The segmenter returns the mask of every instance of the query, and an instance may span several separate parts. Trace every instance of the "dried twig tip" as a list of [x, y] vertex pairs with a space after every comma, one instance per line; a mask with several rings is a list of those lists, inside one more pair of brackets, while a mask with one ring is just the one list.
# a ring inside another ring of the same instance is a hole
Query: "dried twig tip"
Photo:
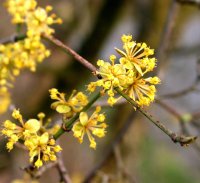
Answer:
[[195, 140], [197, 139], [197, 136], [187, 136], [181, 135], [179, 136], [175, 134], [173, 134], [173, 136], [171, 138], [174, 143], [178, 143], [182, 146], [187, 146], [192, 143], [196, 141]]

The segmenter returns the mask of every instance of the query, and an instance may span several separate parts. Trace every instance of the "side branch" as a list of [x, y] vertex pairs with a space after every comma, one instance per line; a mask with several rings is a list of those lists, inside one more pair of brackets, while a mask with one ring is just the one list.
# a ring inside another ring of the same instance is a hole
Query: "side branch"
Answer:
[[59, 47], [63, 49], [63, 50], [71, 55], [78, 61], [83, 65], [93, 72], [94, 73], [96, 73], [97, 70], [95, 66], [81, 56], [69, 47], [64, 44], [59, 40], [53, 37], [48, 36], [44, 35], [42, 36]]
[[96, 100], [97, 100], [101, 97], [101, 93], [99, 91], [89, 102], [80, 112], [76, 113], [76, 115], [75, 116], [68, 120], [63, 120], [63, 127], [59, 129], [55, 135], [54, 134], [54, 139], [56, 140], [64, 133], [66, 132], [64, 131], [70, 131], [72, 127], [74, 122], [79, 118], [79, 114], [84, 111], [88, 110]]
[[195, 5], [200, 6], [200, 0], [176, 0], [177, 2], [184, 5], [184, 4], [187, 5]]
[[4, 38], [0, 40], [0, 44], [6, 44], [19, 41], [25, 39], [26, 37], [26, 35], [22, 34], [20, 35], [13, 35], [9, 37]]
[[135, 101], [134, 101], [128, 96], [118, 89], [114, 89], [122, 96], [134, 107], [155, 125], [159, 128], [166, 134], [169, 136], [174, 143], [179, 143], [181, 146], [188, 145], [196, 140], [198, 138], [195, 136], [190, 136], [188, 137], [183, 135], [179, 135], [173, 132], [167, 128], [160, 122], [154, 119], [152, 115], [149, 114], [144, 110], [137, 105]]
[[67, 183], [72, 183], [72, 182], [68, 174], [68, 172], [64, 164], [63, 160], [61, 156], [63, 155], [59, 154], [57, 162], [57, 168], [60, 175], [61, 180], [60, 181], [60, 182]]
[[[178, 135], [167, 128], [160, 122], [154, 119], [152, 115], [149, 114], [137, 105], [135, 101], [134, 101], [120, 90], [116, 88], [116, 91], [122, 96], [133, 106], [139, 111], [148, 119], [155, 125], [159, 128], [172, 139], [173, 142], [178, 143], [182, 146], [187, 145], [191, 143], [196, 140], [197, 137], [195, 136], [189, 136], [189, 137], [182, 135]], [[65, 45], [60, 41], [55, 38], [49, 37], [44, 37], [46, 38], [56, 45], [61, 48], [66, 52], [70, 54], [78, 61], [83, 65], [94, 73], [96, 73], [97, 70], [95, 66], [91, 64], [91, 63], [82, 57], [72, 49]], [[64, 130], [71, 130], [71, 128], [73, 124], [78, 118], [80, 113], [77, 113], [75, 116], [68, 121], [64, 122], [64, 128], [60, 129], [54, 136], [55, 140], [56, 139], [66, 131]], [[87, 110], [101, 95], [99, 92], [94, 98], [94, 102], [93, 99], [91, 104], [89, 103], [82, 111]], [[100, 78], [99, 76], [96, 77]], [[89, 107], [86, 107], [88, 106], [89, 104]]]

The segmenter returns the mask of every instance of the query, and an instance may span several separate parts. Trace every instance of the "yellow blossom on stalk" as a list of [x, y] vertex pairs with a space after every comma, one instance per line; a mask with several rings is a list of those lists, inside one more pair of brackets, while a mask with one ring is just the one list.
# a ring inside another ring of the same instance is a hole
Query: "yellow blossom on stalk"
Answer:
[[[115, 103], [116, 103], [117, 99], [115, 98], [114, 97], [115, 93], [114, 88], [119, 87], [117, 88], [123, 89], [124, 85], [125, 87], [128, 81], [129, 83], [129, 79], [127, 79], [127, 76], [128, 74], [125, 68], [122, 64], [115, 64], [116, 57], [114, 56], [116, 55], [111, 55], [110, 58], [111, 63], [100, 60], [97, 61], [97, 65], [99, 66], [99, 70], [97, 73], [98, 75], [99, 73], [102, 77], [103, 78], [95, 82], [91, 82], [88, 86], [88, 91], [93, 92], [96, 88], [97, 86], [102, 87], [103, 87], [103, 91], [107, 93], [109, 97], [108, 102], [111, 106]], [[129, 72], [131, 76], [132, 74], [134, 74]]]
[[73, 127], [72, 130], [74, 134], [74, 137], [78, 138], [79, 142], [82, 143], [83, 141], [84, 136], [86, 133], [90, 142], [90, 147], [95, 149], [96, 147], [96, 142], [94, 137], [92, 136], [96, 136], [100, 138], [104, 137], [106, 132], [105, 130], [107, 126], [105, 122], [104, 124], [105, 117], [103, 113], [99, 114], [100, 110], [101, 112], [101, 108], [102, 107], [98, 106], [92, 115], [89, 118], [86, 112], [81, 112], [79, 116], [79, 121], [76, 122]]
[[156, 59], [155, 58], [151, 58], [148, 56], [152, 56], [154, 54], [154, 50], [149, 48], [146, 44], [147, 43], [137, 43], [134, 41], [132, 41], [132, 36], [130, 35], [123, 35], [121, 39], [123, 43], [123, 47], [124, 51], [117, 48], [114, 49], [122, 56], [120, 59], [120, 63], [124, 65], [127, 69], [135, 70], [137, 72], [142, 75], [147, 72], [152, 71], [155, 66]]
[[59, 114], [60, 113], [64, 115], [64, 118], [68, 118], [72, 117], [75, 113], [79, 112], [84, 106], [88, 104], [88, 99], [86, 95], [81, 92], [77, 92], [74, 90], [71, 95], [67, 100], [64, 93], [60, 93], [57, 89], [54, 88], [49, 90], [51, 99], [56, 100], [56, 102], [53, 102], [51, 105], [52, 109], [56, 110]]
[[144, 78], [144, 74], [148, 73], [154, 69], [156, 65], [156, 58], [149, 58], [154, 54], [154, 50], [149, 48], [145, 43], [137, 43], [132, 40], [132, 35], [123, 35], [122, 37], [123, 47], [125, 51], [119, 50], [121, 49], [116, 48], [116, 50], [121, 56], [118, 64], [115, 63], [116, 57], [113, 55], [110, 56], [111, 64], [102, 60], [97, 60], [97, 64], [99, 67], [99, 71], [96, 72], [103, 78], [95, 82], [91, 82], [88, 86], [88, 90], [91, 92], [94, 92], [97, 86], [103, 87], [103, 91], [107, 93], [109, 97], [107, 102], [112, 106], [120, 97], [118, 99], [114, 98], [115, 92], [114, 88], [118, 88], [127, 94], [140, 106], [148, 105], [154, 100], [156, 91], [155, 85], [160, 83], [160, 79], [158, 77], [154, 77]]
[[62, 149], [59, 145], [55, 145], [55, 140], [49, 137], [49, 134], [46, 132], [41, 135], [36, 135], [31, 138], [28, 138], [25, 142], [24, 144], [28, 149], [29, 150], [30, 162], [33, 162], [34, 160], [34, 165], [38, 168], [42, 166], [43, 164], [43, 162], [51, 161], [55, 161], [57, 160], [56, 153], [61, 151]]
[[127, 89], [124, 90], [125, 93], [129, 95], [129, 97], [133, 99], [139, 106], [143, 106], [145, 105], [147, 106], [151, 103], [149, 102], [153, 102], [155, 97], [156, 89], [154, 85], [161, 83], [159, 78], [155, 76], [155, 77], [144, 78], [140, 76], [137, 77], [135, 77], [134, 82], [130, 85], [129, 85]]
[[39, 113], [38, 116], [39, 120], [35, 119], [30, 119], [25, 122], [19, 110], [14, 110], [12, 114], [12, 117], [17, 120], [17, 123], [13, 123], [12, 121], [8, 120], [4, 121], [3, 128], [1, 132], [4, 135], [8, 138], [7, 148], [9, 151], [13, 149], [13, 145], [19, 140], [23, 140], [22, 141], [25, 147], [29, 150], [30, 162], [33, 162], [36, 167], [38, 168], [43, 165], [43, 162], [52, 161], [56, 161], [56, 153], [62, 150], [62, 148], [58, 145], [56, 145], [55, 141], [52, 137], [54, 134], [56, 125], [51, 128], [48, 128], [49, 120], [48, 118], [45, 124], [45, 121], [44, 123], [45, 114], [43, 113]]
[[12, 121], [8, 120], [7, 120], [3, 123], [3, 127], [4, 127], [1, 132], [4, 135], [8, 138], [7, 148], [9, 151], [13, 149], [13, 145], [20, 139], [25, 140], [31, 136], [36, 134], [40, 129], [40, 122], [36, 119], [29, 119], [28, 121], [24, 122], [24, 121], [21, 114], [20, 115], [20, 111], [15, 109], [12, 114], [12, 117], [17, 120], [19, 124], [13, 123]]

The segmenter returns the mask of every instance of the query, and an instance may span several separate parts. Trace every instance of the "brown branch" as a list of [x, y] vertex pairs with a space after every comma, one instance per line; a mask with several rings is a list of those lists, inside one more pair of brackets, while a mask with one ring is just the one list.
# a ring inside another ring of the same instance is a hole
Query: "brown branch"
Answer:
[[142, 114], [151, 122], [161, 130], [167, 135], [169, 136], [174, 143], [178, 143], [182, 146], [188, 145], [197, 139], [197, 137], [195, 136], [189, 136], [179, 135], [175, 133], [166, 127], [164, 124], [157, 120], [150, 114], [139, 106], [138, 106], [136, 102], [134, 101], [128, 96], [118, 89], [114, 89], [122, 96], [135, 108]]
[[52, 162], [50, 163], [49, 163], [44, 166], [43, 166], [35, 173], [34, 178], [38, 179], [48, 170], [56, 166], [57, 164], [57, 162]]
[[115, 158], [116, 160], [119, 173], [123, 175], [121, 176], [123, 176], [128, 179], [130, 183], [136, 183], [136, 181], [124, 165], [122, 158], [122, 157], [119, 146], [118, 144], [116, 147], [115, 145], [114, 152]]
[[[176, 117], [179, 122], [181, 129], [182, 133], [186, 134], [186, 135], [190, 136], [190, 134], [188, 130], [185, 125], [185, 123], [181, 115], [182, 114], [177, 113], [179, 112], [177, 111], [172, 107], [168, 105], [164, 102], [161, 100], [156, 100], [157, 105], [158, 104], [167, 111], [175, 117]], [[198, 143], [196, 142], [195, 141], [192, 145], [193, 148], [199, 153], [200, 153], [200, 147]], [[193, 121], [192, 123], [193, 119], [192, 117], [191, 120], [192, 124], [194, 124], [194, 123]]]
[[158, 47], [157, 58], [162, 61], [165, 59], [166, 54], [166, 50], [168, 49], [172, 34], [174, 30], [176, 18], [179, 11], [179, 4], [175, 1], [177, 0], [172, 0], [171, 5], [170, 5], [167, 17], [166, 22], [164, 26], [163, 32], [162, 34], [160, 43]]
[[181, 115], [176, 111], [178, 110], [176, 110], [170, 106], [171, 105], [165, 104], [167, 103], [162, 100], [156, 99], [155, 101], [156, 103], [167, 111], [174, 116], [179, 120], [180, 120], [182, 119]]
[[159, 97], [163, 99], [164, 98], [175, 98], [180, 97], [189, 93], [193, 91], [196, 91], [196, 86], [194, 85], [191, 86], [185, 89], [178, 92], [170, 93], [159, 96]]
[[9, 37], [4, 38], [0, 40], [0, 44], [6, 44], [19, 41], [25, 39], [26, 37], [27, 36], [23, 34], [21, 35], [17, 35], [15, 34]]
[[192, 114], [192, 118], [195, 119], [199, 119], [200, 117], [200, 112], [198, 111], [199, 112], [195, 112]]
[[176, 0], [177, 2], [183, 5], [195, 5], [200, 6], [200, 0]]
[[161, 79], [163, 76], [163, 71], [167, 65], [167, 62], [165, 62], [167, 54], [168, 48], [169, 50], [169, 45], [172, 35], [173, 32], [175, 27], [176, 18], [178, 14], [179, 10], [179, 6], [181, 6], [175, 1], [177, 0], [172, 0], [169, 9], [165, 25], [164, 26], [163, 32], [160, 41], [160, 43], [157, 50], [157, 58], [160, 62], [159, 65], [158, 74], [160, 77]]
[[60, 182], [63, 183], [72, 183], [72, 182], [68, 174], [68, 172], [64, 164], [61, 153], [59, 153], [57, 163], [57, 168], [60, 175]]
[[43, 37], [50, 41], [59, 47], [63, 49], [63, 50], [71, 55], [79, 62], [95, 74], [96, 74], [97, 68], [92, 64], [77, 53], [69, 47], [64, 44], [59, 40], [53, 37], [45, 35], [43, 35]]

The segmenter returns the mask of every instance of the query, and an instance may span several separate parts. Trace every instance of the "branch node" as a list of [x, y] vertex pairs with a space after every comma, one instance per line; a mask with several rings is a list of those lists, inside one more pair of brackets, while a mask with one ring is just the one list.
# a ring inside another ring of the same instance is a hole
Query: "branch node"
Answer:
[[186, 136], [182, 135], [178, 136], [177, 134], [173, 133], [171, 134], [171, 138], [174, 143], [178, 143], [182, 146], [187, 146], [192, 143], [197, 139], [197, 136]]
[[70, 132], [71, 130], [71, 128], [67, 128], [65, 123], [62, 123], [62, 129], [66, 132]]

